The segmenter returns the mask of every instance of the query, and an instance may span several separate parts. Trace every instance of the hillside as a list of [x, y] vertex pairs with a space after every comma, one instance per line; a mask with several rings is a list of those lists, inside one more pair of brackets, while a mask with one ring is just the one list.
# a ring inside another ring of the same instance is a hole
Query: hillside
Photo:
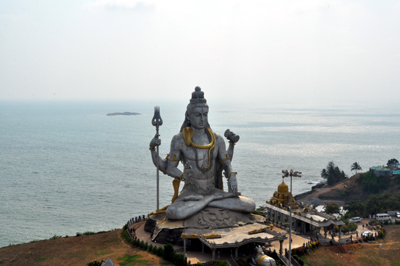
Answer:
[[361, 266], [378, 265], [400, 265], [400, 255], [399, 251], [400, 239], [400, 225], [392, 225], [390, 226], [385, 226], [387, 233], [387, 238], [366, 243], [358, 244], [335, 246], [330, 246], [322, 247], [314, 251], [305, 257], [307, 262], [305, 265], [311, 266], [330, 265], [334, 266], [347, 265]]
[[[312, 193], [298, 198], [297, 200], [319, 199], [325, 202], [336, 202], [342, 205], [344, 204], [344, 201], [357, 200], [365, 201], [372, 193], [365, 192], [362, 188], [362, 186], [359, 181], [360, 175], [363, 173], [359, 173], [355, 175], [332, 186], [326, 186], [321, 188], [317, 188], [313, 189]], [[389, 178], [381, 177], [386, 185], [385, 190], [380, 192], [388, 191], [393, 193], [400, 192], [399, 176], [394, 176]]]
[[21, 244], [0, 248], [0, 266], [13, 265], [86, 265], [90, 262], [105, 260], [109, 258], [117, 265], [171, 265], [171, 264], [154, 255], [129, 246], [120, 238], [121, 229], [88, 235], [68, 237], [64, 237]]

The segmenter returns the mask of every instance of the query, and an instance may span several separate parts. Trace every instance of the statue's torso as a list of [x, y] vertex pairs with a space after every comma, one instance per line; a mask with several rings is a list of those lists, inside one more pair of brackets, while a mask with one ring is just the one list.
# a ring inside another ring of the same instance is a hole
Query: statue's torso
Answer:
[[[202, 194], [206, 194], [213, 190], [215, 186], [216, 159], [218, 155], [218, 143], [211, 150], [209, 149], [195, 148], [193, 145], [187, 146], [184, 142], [182, 137], [181, 159], [184, 163], [189, 162], [193, 170], [193, 174], [191, 178], [187, 178], [185, 185], [185, 189], [190, 189], [197, 193]], [[205, 145], [211, 143], [206, 133], [200, 136], [191, 138], [193, 142], [198, 145]]]

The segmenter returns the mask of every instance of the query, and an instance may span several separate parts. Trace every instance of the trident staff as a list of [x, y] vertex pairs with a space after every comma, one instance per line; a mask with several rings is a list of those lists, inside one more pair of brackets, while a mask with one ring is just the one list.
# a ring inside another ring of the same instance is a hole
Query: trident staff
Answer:
[[[154, 109], [154, 115], [152, 119], [152, 125], [156, 127], [156, 133], [155, 138], [157, 138], [160, 136], [159, 133], [159, 125], [160, 127], [163, 123], [162, 119], [160, 115], [160, 108], [159, 106], [155, 106]], [[157, 213], [159, 210], [159, 163], [158, 158], [157, 160], [157, 209]], [[159, 157], [159, 148], [157, 144], [157, 158]]]

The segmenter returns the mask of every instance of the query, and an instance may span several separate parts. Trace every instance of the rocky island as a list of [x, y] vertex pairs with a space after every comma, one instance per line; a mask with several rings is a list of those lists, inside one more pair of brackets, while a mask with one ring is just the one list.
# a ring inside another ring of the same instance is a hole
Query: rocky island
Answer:
[[141, 115], [140, 113], [132, 112], [127, 112], [119, 113], [121, 112], [116, 112], [114, 113], [108, 113], [107, 116], [117, 116], [122, 115], [126, 116], [135, 115]]

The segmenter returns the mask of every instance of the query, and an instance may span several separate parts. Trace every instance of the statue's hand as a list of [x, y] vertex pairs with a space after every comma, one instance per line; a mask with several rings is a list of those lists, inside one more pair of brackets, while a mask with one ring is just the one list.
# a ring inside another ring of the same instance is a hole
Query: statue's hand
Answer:
[[238, 193], [237, 188], [237, 182], [236, 175], [234, 173], [230, 173], [230, 175], [228, 181], [228, 190], [229, 192], [233, 192], [235, 195], [235, 197]]
[[153, 149], [157, 146], [161, 145], [161, 140], [157, 137], [159, 136], [156, 136], [151, 140], [150, 145], [150, 149]]
[[194, 172], [192, 168], [192, 167], [189, 162], [186, 162], [185, 166], [184, 164], [184, 169], [183, 173], [181, 177], [181, 180], [184, 181], [191, 178], [192, 177]]
[[224, 134], [224, 135], [230, 142], [235, 143], [239, 141], [240, 137], [240, 136], [235, 134], [234, 132], [230, 131], [230, 129], [227, 129]]

